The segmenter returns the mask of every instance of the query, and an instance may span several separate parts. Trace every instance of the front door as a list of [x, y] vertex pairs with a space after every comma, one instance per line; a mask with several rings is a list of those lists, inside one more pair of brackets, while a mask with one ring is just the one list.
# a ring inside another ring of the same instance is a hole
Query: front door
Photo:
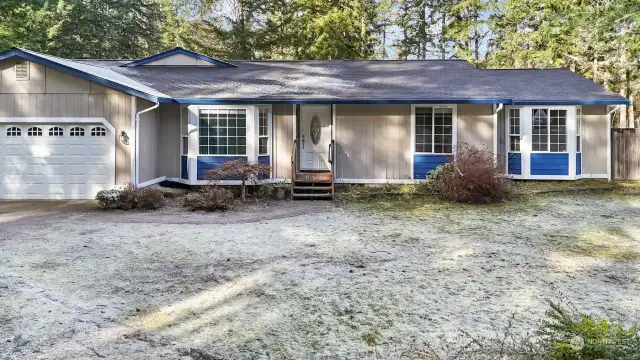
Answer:
[[300, 134], [300, 170], [330, 170], [329, 157], [329, 147], [331, 143], [331, 105], [301, 105], [301, 116], [300, 123], [301, 127]]

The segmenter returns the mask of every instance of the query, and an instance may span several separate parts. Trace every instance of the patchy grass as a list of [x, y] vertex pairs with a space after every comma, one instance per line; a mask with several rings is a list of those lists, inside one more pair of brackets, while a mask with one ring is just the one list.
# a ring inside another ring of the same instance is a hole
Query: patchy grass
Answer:
[[558, 250], [573, 256], [585, 256], [600, 260], [631, 261], [635, 261], [640, 260], [640, 251], [635, 243], [635, 239], [629, 231], [621, 227], [615, 226], [608, 227], [600, 227], [592, 229], [587, 229], [576, 234], [545, 233], [541, 237], [548, 241]]

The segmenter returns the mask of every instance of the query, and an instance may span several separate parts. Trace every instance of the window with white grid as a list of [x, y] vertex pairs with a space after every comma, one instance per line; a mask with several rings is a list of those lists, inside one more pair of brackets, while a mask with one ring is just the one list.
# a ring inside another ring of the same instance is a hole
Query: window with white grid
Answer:
[[106, 136], [106, 129], [103, 127], [93, 127], [90, 132], [91, 136], [96, 137]]
[[582, 149], [581, 138], [582, 118], [582, 109], [580, 108], [576, 108], [576, 150], [579, 154], [580, 153]]
[[70, 129], [69, 135], [72, 137], [80, 137], [85, 135], [85, 131], [83, 128], [79, 127], [74, 127]]
[[247, 114], [246, 109], [201, 109], [199, 115], [199, 155], [246, 155], [246, 126]]
[[521, 126], [520, 109], [509, 109], [509, 152], [520, 152], [521, 132]]
[[532, 151], [541, 152], [567, 152], [567, 110], [557, 109], [532, 109]]
[[415, 153], [442, 153], [449, 154], [453, 152], [453, 109], [442, 107], [416, 107], [415, 112]]
[[21, 129], [18, 127], [12, 126], [14, 127], [9, 127], [6, 132], [6, 136], [11, 137], [22, 136]]
[[259, 144], [258, 148], [259, 152], [259, 155], [269, 155], [269, 108], [259, 108], [258, 116], [259, 128]]
[[64, 132], [63, 128], [55, 126], [50, 128], [48, 133], [50, 137], [60, 137], [64, 136]]
[[39, 137], [43, 135], [42, 128], [38, 127], [30, 127], [27, 132], [27, 136], [30, 137]]
[[181, 109], [181, 155], [188, 155], [188, 147], [189, 149], [188, 140], [188, 136], [189, 114], [189, 109], [185, 107]]

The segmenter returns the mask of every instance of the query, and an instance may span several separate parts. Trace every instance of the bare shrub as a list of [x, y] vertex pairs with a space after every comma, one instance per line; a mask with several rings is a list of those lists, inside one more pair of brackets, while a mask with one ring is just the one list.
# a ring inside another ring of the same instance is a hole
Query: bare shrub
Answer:
[[217, 180], [239, 178], [242, 180], [242, 187], [241, 192], [242, 200], [245, 201], [246, 197], [246, 185], [248, 182], [252, 182], [261, 176], [267, 176], [271, 173], [271, 168], [268, 164], [254, 163], [249, 163], [239, 159], [228, 162], [222, 164], [213, 169], [209, 170], [205, 173], [205, 178], [209, 180]]
[[127, 183], [127, 184], [120, 192], [120, 208], [125, 210], [129, 210], [137, 208], [138, 203], [138, 199], [137, 195], [138, 191], [137, 187], [131, 183]]
[[440, 166], [429, 174], [429, 187], [440, 198], [456, 202], [471, 203], [494, 203], [503, 201], [509, 196], [510, 190], [509, 180], [503, 176], [503, 172], [495, 161], [492, 153], [462, 143], [457, 147], [452, 161], [444, 165]]
[[205, 186], [198, 190], [199, 191], [192, 192], [186, 195], [183, 200], [183, 206], [192, 211], [196, 211], [201, 210], [205, 211], [228, 210], [232, 208], [234, 203], [234, 196], [231, 191], [223, 188], [212, 186]]
[[145, 188], [137, 190], [137, 208], [147, 210], [155, 210], [163, 207], [166, 203], [163, 191], [156, 188]]
[[153, 210], [158, 209], [166, 205], [166, 201], [164, 197], [164, 193], [160, 189], [152, 188], [147, 188], [139, 189], [129, 182], [123, 189], [105, 190], [101, 191], [96, 195], [96, 199], [104, 209], [115, 209], [130, 210], [134, 209]]

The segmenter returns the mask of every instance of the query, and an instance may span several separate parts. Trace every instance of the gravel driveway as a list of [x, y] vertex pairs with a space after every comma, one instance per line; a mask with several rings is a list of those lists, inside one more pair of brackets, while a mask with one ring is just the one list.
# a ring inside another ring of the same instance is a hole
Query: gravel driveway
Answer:
[[381, 351], [428, 345], [436, 347], [465, 331], [475, 335], [491, 336], [516, 313], [518, 332], [534, 330], [547, 308], [546, 299], [569, 301], [579, 309], [628, 323], [640, 322], [640, 197], [625, 195], [539, 195], [535, 200], [509, 205], [482, 207], [409, 203], [404, 211], [385, 211], [302, 202], [276, 204], [266, 208], [256, 206], [245, 211], [209, 215], [178, 212], [142, 213], [104, 212], [93, 210], [93, 204], [57, 203], [0, 203], [0, 359], [215, 359], [214, 353], [230, 359], [275, 359], [341, 358], [360, 358], [368, 350], [362, 334], [379, 333]]

